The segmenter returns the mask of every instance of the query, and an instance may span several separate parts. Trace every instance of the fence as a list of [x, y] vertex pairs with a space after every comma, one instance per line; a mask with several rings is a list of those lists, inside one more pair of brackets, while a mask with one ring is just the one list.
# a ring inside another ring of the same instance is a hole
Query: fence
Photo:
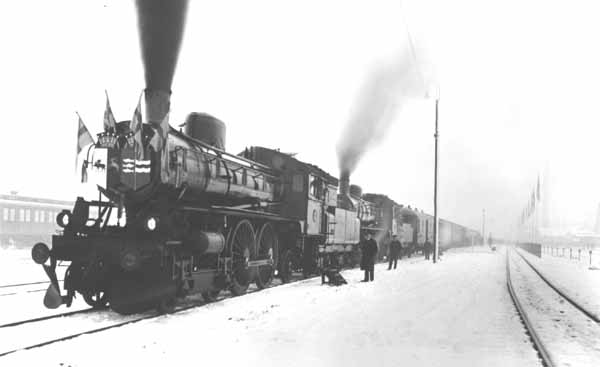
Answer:
[[542, 255], [561, 258], [578, 263], [591, 269], [600, 269], [600, 249], [586, 246], [574, 247], [554, 245], [542, 245]]

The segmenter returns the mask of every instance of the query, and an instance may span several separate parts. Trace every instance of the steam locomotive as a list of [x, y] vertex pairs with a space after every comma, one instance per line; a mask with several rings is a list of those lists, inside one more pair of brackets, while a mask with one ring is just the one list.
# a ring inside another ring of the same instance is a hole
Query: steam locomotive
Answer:
[[[432, 217], [413, 209], [399, 205], [383, 195], [363, 194], [359, 186], [350, 185], [347, 174], [339, 180], [318, 167], [276, 150], [263, 147], [249, 147], [236, 156], [225, 151], [225, 124], [208, 114], [191, 113], [180, 131], [170, 127], [164, 132], [164, 144], [158, 149], [151, 142], [161, 131], [153, 121], [160, 121], [168, 111], [168, 94], [146, 90], [148, 123], [143, 125], [141, 158], [132, 142], [129, 121], [119, 123], [114, 131], [100, 134], [92, 156], [101, 158], [86, 159], [85, 169], [103, 172], [97, 200], [77, 199], [72, 210], [64, 210], [55, 218], [63, 233], [53, 236], [51, 250], [45, 243], [37, 243], [32, 250], [32, 259], [43, 267], [52, 282], [43, 301], [47, 307], [69, 306], [78, 292], [93, 307], [110, 307], [118, 313], [129, 314], [155, 307], [164, 312], [172, 310], [176, 298], [198, 292], [208, 301], [214, 300], [221, 291], [228, 289], [234, 295], [244, 294], [252, 282], [260, 289], [269, 285], [276, 276], [287, 283], [295, 271], [308, 275], [356, 263], [360, 257], [359, 246], [361, 235], [368, 231], [376, 235], [385, 253], [391, 234], [400, 233], [405, 241], [418, 245], [432, 239]], [[475, 236], [465, 228], [448, 222], [441, 222], [441, 239], [445, 246], [467, 243], [468, 236]], [[71, 262], [64, 276], [65, 295], [60, 292], [55, 266], [61, 261]]]

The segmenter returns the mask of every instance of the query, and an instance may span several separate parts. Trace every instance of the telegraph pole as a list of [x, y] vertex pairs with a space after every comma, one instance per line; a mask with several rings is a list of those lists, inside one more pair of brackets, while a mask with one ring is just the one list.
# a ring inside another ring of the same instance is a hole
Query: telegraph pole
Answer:
[[482, 220], [482, 245], [485, 245], [485, 209], [483, 209]]
[[439, 95], [437, 95], [435, 103], [435, 132], [434, 136], [435, 142], [435, 148], [434, 171], [434, 221], [433, 236], [434, 244], [433, 263], [437, 263], [439, 252], [439, 240], [438, 235], [439, 229], [438, 206], [438, 136], [439, 138], [438, 129], [438, 111]]

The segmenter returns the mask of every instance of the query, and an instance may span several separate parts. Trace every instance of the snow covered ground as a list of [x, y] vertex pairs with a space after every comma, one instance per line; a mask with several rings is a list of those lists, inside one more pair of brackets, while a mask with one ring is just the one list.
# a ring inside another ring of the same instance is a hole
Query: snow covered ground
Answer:
[[[31, 249], [22, 249], [11, 248], [7, 249], [0, 249], [0, 285], [6, 285], [33, 282], [42, 281], [47, 281], [48, 279], [43, 269], [40, 265], [34, 263], [31, 257]], [[58, 267], [57, 272], [60, 280], [62, 278], [66, 267]]]
[[362, 273], [356, 269], [342, 273], [350, 284], [340, 287], [321, 286], [320, 279], [310, 279], [210, 304], [184, 312], [145, 321], [6, 356], [0, 359], [2, 366], [38, 365], [53, 366], [91, 366], [124, 365], [160, 366], [181, 364], [230, 366], [234, 365], [299, 366], [539, 366], [539, 360], [526, 334], [506, 289], [504, 251], [493, 252], [478, 248], [446, 253], [439, 264], [411, 259], [401, 262], [396, 271], [385, 271], [386, 265], [377, 265], [374, 283], [361, 283]]
[[[75, 298], [71, 307], [67, 308], [62, 307], [55, 309], [48, 309], [44, 307], [43, 300], [48, 284], [41, 284], [24, 287], [8, 288], [4, 288], [0, 289], [0, 310], [3, 310], [0, 314], [0, 325], [12, 323], [34, 318], [44, 317], [58, 314], [90, 308], [81, 297]], [[13, 295], [12, 292], [18, 292]]]
[[530, 254], [525, 251], [519, 250], [536, 268], [542, 274], [560, 290], [598, 318], [600, 318], [600, 270], [591, 269], [585, 266], [581, 266], [576, 262], [569, 261], [568, 259], [553, 257], [543, 253], [541, 258]]
[[543, 281], [517, 254], [511, 252], [511, 276], [516, 293], [525, 312], [553, 362], [556, 366], [600, 366], [600, 326], [566, 301]]

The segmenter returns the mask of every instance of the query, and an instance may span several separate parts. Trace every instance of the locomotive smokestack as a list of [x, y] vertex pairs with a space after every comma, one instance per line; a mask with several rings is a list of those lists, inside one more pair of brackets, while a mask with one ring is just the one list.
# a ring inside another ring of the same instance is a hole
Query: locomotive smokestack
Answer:
[[183, 36], [188, 0], [136, 0], [136, 5], [142, 60], [144, 68], [146, 88], [145, 92], [146, 116], [148, 122], [162, 123], [164, 116], [169, 112], [171, 88], [180, 48]]
[[349, 178], [350, 172], [347, 170], [342, 170], [340, 174], [338, 202], [339, 207], [348, 210], [354, 210], [355, 208], [353, 203], [350, 197], [350, 189]]
[[340, 179], [340, 183], [339, 190], [341, 195], [348, 196], [349, 194], [349, 171], [345, 170], [341, 172]]
[[170, 91], [183, 35], [188, 0], [136, 0], [136, 4], [142, 59], [144, 65], [146, 88], [155, 90]]
[[149, 89], [145, 89], [144, 94], [145, 100], [146, 114], [145, 114], [147, 122], [156, 123], [161, 123], [166, 115], [169, 111], [170, 107], [170, 91], [156, 90]]

